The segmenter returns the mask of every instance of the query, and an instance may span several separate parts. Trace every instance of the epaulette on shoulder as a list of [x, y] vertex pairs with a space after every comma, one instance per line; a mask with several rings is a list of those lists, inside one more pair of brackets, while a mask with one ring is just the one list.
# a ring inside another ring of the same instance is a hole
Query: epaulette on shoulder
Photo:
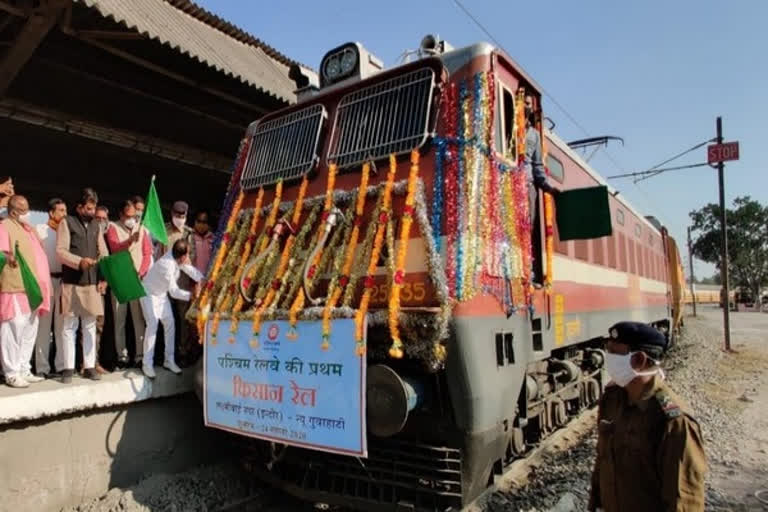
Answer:
[[683, 413], [679, 405], [672, 401], [667, 393], [662, 390], [660, 390], [655, 393], [655, 398], [659, 404], [661, 410], [667, 419], [673, 419], [678, 417], [682, 415]]

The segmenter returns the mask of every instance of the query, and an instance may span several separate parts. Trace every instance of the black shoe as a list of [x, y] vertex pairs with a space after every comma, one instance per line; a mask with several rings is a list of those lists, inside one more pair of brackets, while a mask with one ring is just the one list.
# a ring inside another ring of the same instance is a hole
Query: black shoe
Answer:
[[74, 373], [74, 369], [66, 369], [61, 371], [61, 383], [66, 384], [71, 384]]
[[95, 368], [89, 368], [84, 370], [83, 375], [84, 378], [96, 381], [101, 380], [101, 376]]

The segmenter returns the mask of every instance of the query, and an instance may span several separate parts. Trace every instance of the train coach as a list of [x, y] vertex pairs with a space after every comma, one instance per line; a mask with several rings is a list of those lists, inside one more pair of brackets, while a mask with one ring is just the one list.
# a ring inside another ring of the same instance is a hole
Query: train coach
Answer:
[[198, 378], [206, 425], [233, 433], [244, 444], [254, 474], [304, 499], [370, 510], [459, 510], [480, 496], [508, 466], [548, 434], [599, 399], [605, 384], [601, 339], [616, 320], [635, 320], [650, 323], [672, 338], [680, 321], [683, 277], [675, 241], [658, 221], [635, 210], [557, 135], [538, 126], [549, 181], [564, 192], [597, 189], [609, 230], [590, 236], [590, 226], [575, 226], [582, 234], [563, 236], [564, 225], [594, 204], [570, 204], [538, 191], [531, 203], [524, 165], [526, 137], [524, 98], [530, 95], [541, 120], [541, 89], [508, 55], [484, 42], [457, 49], [429, 35], [409, 61], [388, 70], [359, 43], [345, 44], [325, 54], [318, 73], [294, 66], [298, 103], [252, 123], [242, 140], [224, 206], [215, 255], [202, 292], [190, 312], [206, 348]]

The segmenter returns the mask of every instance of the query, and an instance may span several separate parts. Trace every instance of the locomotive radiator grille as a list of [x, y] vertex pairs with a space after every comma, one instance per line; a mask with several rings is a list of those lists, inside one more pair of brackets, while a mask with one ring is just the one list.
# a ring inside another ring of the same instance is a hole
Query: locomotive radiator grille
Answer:
[[375, 160], [389, 155], [406, 153], [423, 145], [429, 134], [429, 125], [435, 78], [433, 69], [424, 68], [345, 95], [340, 101], [335, 118], [331, 146], [327, 160], [335, 162], [341, 168], [347, 168], [371, 159]]
[[311, 170], [318, 160], [317, 149], [320, 135], [327, 113], [324, 105], [316, 104], [279, 118], [268, 121], [258, 125], [253, 136], [242, 181], [244, 190], [251, 190], [258, 187], [275, 183], [280, 179], [289, 180], [302, 176]]

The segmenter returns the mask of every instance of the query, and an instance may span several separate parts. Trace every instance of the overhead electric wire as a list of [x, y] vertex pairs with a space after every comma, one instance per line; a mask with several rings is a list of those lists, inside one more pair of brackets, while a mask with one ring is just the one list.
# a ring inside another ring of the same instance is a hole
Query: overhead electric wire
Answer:
[[690, 148], [674, 156], [669, 158], [658, 164], [650, 168], [649, 171], [654, 170], [661, 166], [666, 164], [683, 156], [686, 154], [691, 152], [710, 143], [715, 141], [717, 139], [709, 139]]
[[[458, 7], [469, 17], [480, 30], [488, 36], [490, 40], [494, 42], [498, 48], [502, 49], [505, 53], [509, 54], [505, 48], [479, 20], [464, 6], [460, 0], [453, 0]], [[541, 86], [541, 92], [550, 99], [555, 106], [578, 128], [588, 137], [592, 136], [557, 100]]]
[[661, 173], [705, 166], [710, 165], [707, 163], [699, 163], [665, 168], [648, 169], [649, 170], [620, 174], [606, 177], [606, 179], [612, 179], [645, 176], [654, 176]]

